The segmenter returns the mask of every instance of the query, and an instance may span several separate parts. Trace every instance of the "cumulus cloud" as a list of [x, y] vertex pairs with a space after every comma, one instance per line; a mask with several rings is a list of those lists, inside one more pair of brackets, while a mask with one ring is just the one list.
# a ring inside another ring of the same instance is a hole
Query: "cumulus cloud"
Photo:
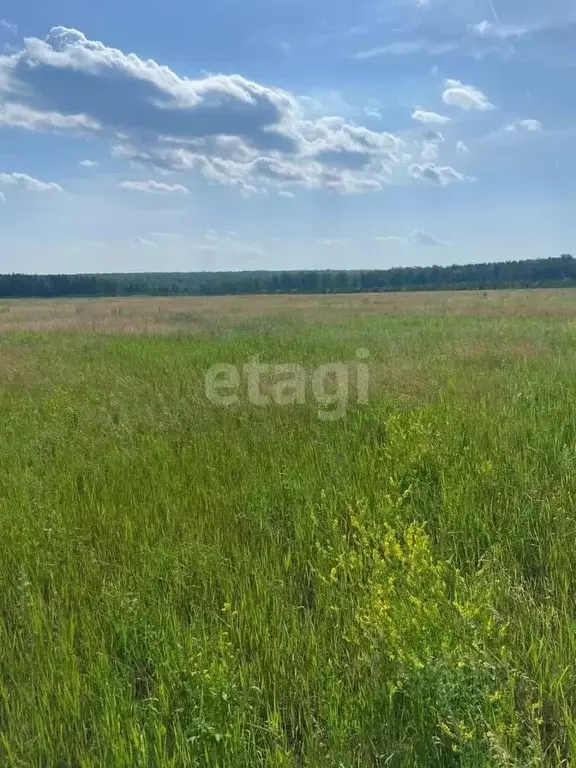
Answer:
[[185, 186], [178, 184], [170, 184], [159, 182], [152, 180], [148, 180], [144, 181], [123, 181], [118, 185], [121, 189], [152, 194], [189, 194], [189, 190]]
[[423, 110], [418, 108], [412, 114], [412, 119], [425, 124], [432, 124], [443, 125], [451, 121], [451, 118], [432, 111]]
[[17, 187], [34, 192], [48, 192], [52, 191], [61, 192], [63, 191], [61, 186], [54, 182], [44, 182], [26, 174], [20, 173], [0, 173], [0, 185], [6, 186]]
[[[184, 77], [167, 67], [86, 38], [82, 31], [54, 26], [45, 39], [27, 38], [22, 51], [0, 58], [0, 124], [38, 131], [68, 131], [78, 134], [96, 135], [110, 140], [115, 158], [141, 167], [201, 174], [208, 182], [236, 187], [245, 194], [287, 191], [295, 187], [331, 190], [339, 195], [378, 191], [406, 176], [414, 159], [401, 138], [387, 132], [373, 131], [339, 117], [307, 117], [299, 99], [292, 93], [244, 78], [238, 74], [212, 74], [196, 79]], [[128, 188], [157, 193], [182, 192], [186, 188], [169, 190], [146, 182], [129, 182]], [[424, 122], [431, 120], [421, 111]]]
[[456, 149], [458, 153], [464, 155], [469, 154], [469, 149], [467, 145], [462, 141], [458, 141], [456, 145]]
[[542, 131], [543, 127], [542, 123], [535, 119], [523, 119], [525, 120], [520, 120], [518, 124], [520, 128], [522, 128], [530, 132], [537, 132]]
[[487, 97], [478, 89], [473, 86], [463, 84], [460, 80], [448, 79], [444, 81], [444, 91], [442, 95], [442, 99], [447, 105], [454, 106], [467, 111], [477, 110], [480, 111], [486, 111], [494, 109], [494, 105], [489, 102]]
[[[83, 114], [67, 115], [52, 111], [39, 111], [24, 104], [6, 102], [0, 104], [0, 126], [4, 126], [21, 128], [31, 131], [61, 131], [70, 130], [79, 132], [84, 131], [100, 131], [100, 124]], [[2, 71], [0, 65], [0, 97], [2, 94]]]
[[415, 179], [425, 181], [441, 186], [446, 186], [455, 182], [472, 181], [449, 166], [438, 166], [431, 162], [423, 164], [412, 164], [408, 170], [409, 174]]
[[294, 140], [279, 128], [295, 107], [294, 98], [282, 91], [268, 88], [236, 75], [215, 75], [196, 80], [180, 77], [169, 69], [151, 60], [145, 61], [134, 55], [127, 55], [98, 41], [90, 41], [79, 31], [62, 27], [54, 27], [45, 40], [26, 38], [23, 52], [10, 57], [13, 80], [27, 89], [28, 106], [42, 111], [51, 110], [66, 115], [85, 114], [110, 131], [159, 134], [166, 137], [191, 139], [233, 134], [242, 136], [251, 143], [265, 149], [290, 149]]
[[88, 159], [86, 159], [79, 162], [79, 166], [86, 168], [94, 168], [99, 166], [99, 162]]
[[506, 126], [506, 130], [510, 132], [521, 131], [531, 133], [541, 132], [543, 129], [543, 125], [539, 120], [533, 119], [522, 119], [510, 124]]

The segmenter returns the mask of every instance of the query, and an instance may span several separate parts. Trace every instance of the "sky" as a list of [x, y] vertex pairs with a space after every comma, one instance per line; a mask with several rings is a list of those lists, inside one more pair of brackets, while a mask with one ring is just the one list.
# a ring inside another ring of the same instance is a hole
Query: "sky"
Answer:
[[3, 0], [0, 15], [0, 272], [57, 273], [276, 269], [383, 269], [399, 266], [465, 263], [555, 256], [576, 251], [574, 181], [576, 174], [574, 87], [576, 80], [576, 4], [571, 0], [248, 0], [181, 0], [80, 3], [75, 0]]

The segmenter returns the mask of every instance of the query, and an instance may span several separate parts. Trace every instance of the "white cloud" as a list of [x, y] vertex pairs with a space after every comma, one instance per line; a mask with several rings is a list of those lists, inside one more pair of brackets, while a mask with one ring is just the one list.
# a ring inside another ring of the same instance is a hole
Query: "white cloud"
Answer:
[[79, 166], [86, 168], [95, 168], [99, 166], [99, 162], [87, 159], [86, 159], [79, 162]]
[[531, 133], [535, 133], [543, 131], [543, 125], [539, 120], [533, 119], [523, 119], [515, 122], [506, 126], [506, 131], [511, 132], [519, 131], [523, 131]]
[[[24, 104], [6, 102], [0, 104], [0, 126], [17, 127], [32, 131], [58, 131], [62, 130], [85, 131], [99, 131], [101, 127], [96, 121], [89, 118], [85, 114], [67, 115], [51, 111], [38, 111]], [[0, 68], [0, 95], [2, 92], [2, 72]]]
[[411, 233], [408, 237], [409, 242], [420, 247], [443, 247], [447, 245], [446, 242], [423, 230], [418, 229]]
[[444, 83], [445, 90], [442, 95], [443, 101], [447, 104], [468, 111], [474, 110], [483, 111], [494, 109], [494, 105], [489, 102], [485, 94], [473, 86], [463, 84], [460, 80], [447, 79]]
[[[403, 140], [388, 131], [377, 132], [339, 117], [307, 116], [300, 100], [290, 92], [251, 81], [238, 74], [216, 74], [194, 79], [179, 75], [170, 68], [86, 38], [80, 31], [55, 26], [44, 40], [27, 37], [22, 51], [0, 58], [0, 123], [36, 131], [55, 131], [94, 135], [114, 143], [113, 155], [117, 160], [162, 172], [175, 171], [200, 174], [209, 182], [235, 187], [243, 194], [266, 194], [271, 190], [289, 192], [298, 187], [329, 190], [338, 194], [356, 194], [380, 191], [392, 183], [403, 183], [414, 160]], [[183, 185], [128, 181], [122, 184], [122, 188], [155, 193], [187, 192]]]
[[418, 229], [405, 236], [395, 236], [375, 237], [374, 240], [381, 242], [395, 243], [399, 245], [414, 245], [420, 247], [445, 247], [450, 244], [423, 230]]
[[144, 181], [124, 181], [119, 184], [120, 189], [141, 192], [152, 194], [189, 194], [189, 190], [185, 186], [178, 184], [168, 184], [151, 180]]
[[44, 182], [37, 179], [26, 174], [18, 173], [0, 173], [0, 185], [9, 186], [16, 186], [34, 192], [47, 192], [51, 191], [62, 192], [62, 187], [54, 182]]
[[380, 107], [374, 104], [374, 105], [367, 106], [364, 110], [365, 114], [369, 117], [375, 118], [376, 119], [381, 120], [382, 118]]
[[487, 21], [488, 20], [484, 20], [476, 24], [471, 25], [471, 30], [475, 33], [481, 36], [484, 36], [488, 34], [492, 31], [494, 25]]
[[419, 108], [412, 113], [412, 119], [425, 124], [432, 124], [443, 125], [451, 121], [450, 117], [439, 114], [435, 112], [423, 110]]
[[426, 162], [437, 162], [439, 155], [439, 148], [437, 142], [427, 141], [423, 141], [422, 144], [421, 159]]
[[519, 121], [519, 127], [523, 128], [529, 132], [538, 132], [543, 130], [543, 126], [541, 122], [535, 119], [524, 119]]
[[295, 198], [295, 194], [291, 192], [285, 190], [281, 190], [277, 193], [281, 196], [287, 198]]
[[1, 191], [0, 194], [0, 203], [4, 203], [6, 202], [6, 198], [4, 194]]
[[445, 186], [455, 182], [472, 181], [472, 179], [466, 177], [448, 166], [438, 166], [431, 162], [423, 164], [414, 164], [409, 167], [408, 171], [411, 176], [418, 180], [427, 181], [440, 186]]
[[506, 41], [512, 38], [521, 38], [537, 30], [539, 27], [521, 26], [506, 26], [499, 23], [492, 23], [486, 20], [484, 20], [476, 24], [472, 24], [469, 28], [474, 35], [483, 38], [492, 38], [502, 41]]
[[299, 108], [295, 97], [279, 89], [269, 88], [236, 75], [214, 75], [195, 80], [179, 76], [167, 67], [88, 39], [80, 31], [55, 26], [45, 40], [26, 38], [23, 51], [3, 59], [2, 68], [8, 78], [6, 103], [12, 108], [28, 108], [32, 113], [53, 114], [76, 119], [87, 116], [93, 130], [113, 135], [121, 134], [141, 139], [162, 138], [168, 141], [200, 142], [211, 137], [233, 135], [241, 137], [248, 145], [265, 150], [294, 150], [295, 140], [288, 128]]
[[456, 147], [457, 152], [460, 154], [464, 155], [469, 154], [469, 149], [467, 145], [462, 141], [458, 141]]
[[443, 42], [431, 41], [424, 39], [409, 39], [405, 40], [398, 40], [373, 48], [357, 52], [353, 57], [358, 60], [368, 60], [374, 58], [385, 56], [409, 56], [421, 54], [433, 56], [440, 56], [449, 53], [458, 49], [460, 44], [455, 41]]

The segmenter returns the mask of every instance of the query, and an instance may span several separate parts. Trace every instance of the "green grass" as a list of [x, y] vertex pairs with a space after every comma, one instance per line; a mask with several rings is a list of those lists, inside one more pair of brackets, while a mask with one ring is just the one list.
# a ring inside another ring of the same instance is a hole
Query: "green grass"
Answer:
[[[156, 337], [21, 333], [3, 336], [0, 345], [0, 766], [29, 768], [162, 768], [186, 766], [364, 768], [371, 766], [553, 767], [576, 765], [576, 326], [567, 318], [380, 317], [359, 315], [317, 324], [290, 318], [252, 321], [220, 335]], [[313, 365], [354, 358], [357, 347], [370, 348], [373, 386], [370, 406], [351, 405], [345, 419], [320, 422], [315, 401], [299, 407], [215, 407], [204, 397], [203, 374], [213, 363], [243, 363], [256, 352], [265, 360]]]

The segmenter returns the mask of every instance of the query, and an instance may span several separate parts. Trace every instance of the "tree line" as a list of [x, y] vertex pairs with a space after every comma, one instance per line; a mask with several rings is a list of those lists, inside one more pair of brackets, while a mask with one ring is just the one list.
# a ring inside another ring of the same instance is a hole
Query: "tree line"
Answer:
[[481, 290], [513, 288], [560, 287], [576, 286], [576, 260], [568, 254], [555, 258], [463, 265], [419, 267], [405, 267], [383, 270], [358, 270], [221, 272], [45, 275], [11, 274], [0, 275], [0, 298], [34, 298], [103, 297], [141, 295], [159, 296], [172, 295], [207, 296], [213, 295], [308, 294], [382, 292], [440, 290]]

